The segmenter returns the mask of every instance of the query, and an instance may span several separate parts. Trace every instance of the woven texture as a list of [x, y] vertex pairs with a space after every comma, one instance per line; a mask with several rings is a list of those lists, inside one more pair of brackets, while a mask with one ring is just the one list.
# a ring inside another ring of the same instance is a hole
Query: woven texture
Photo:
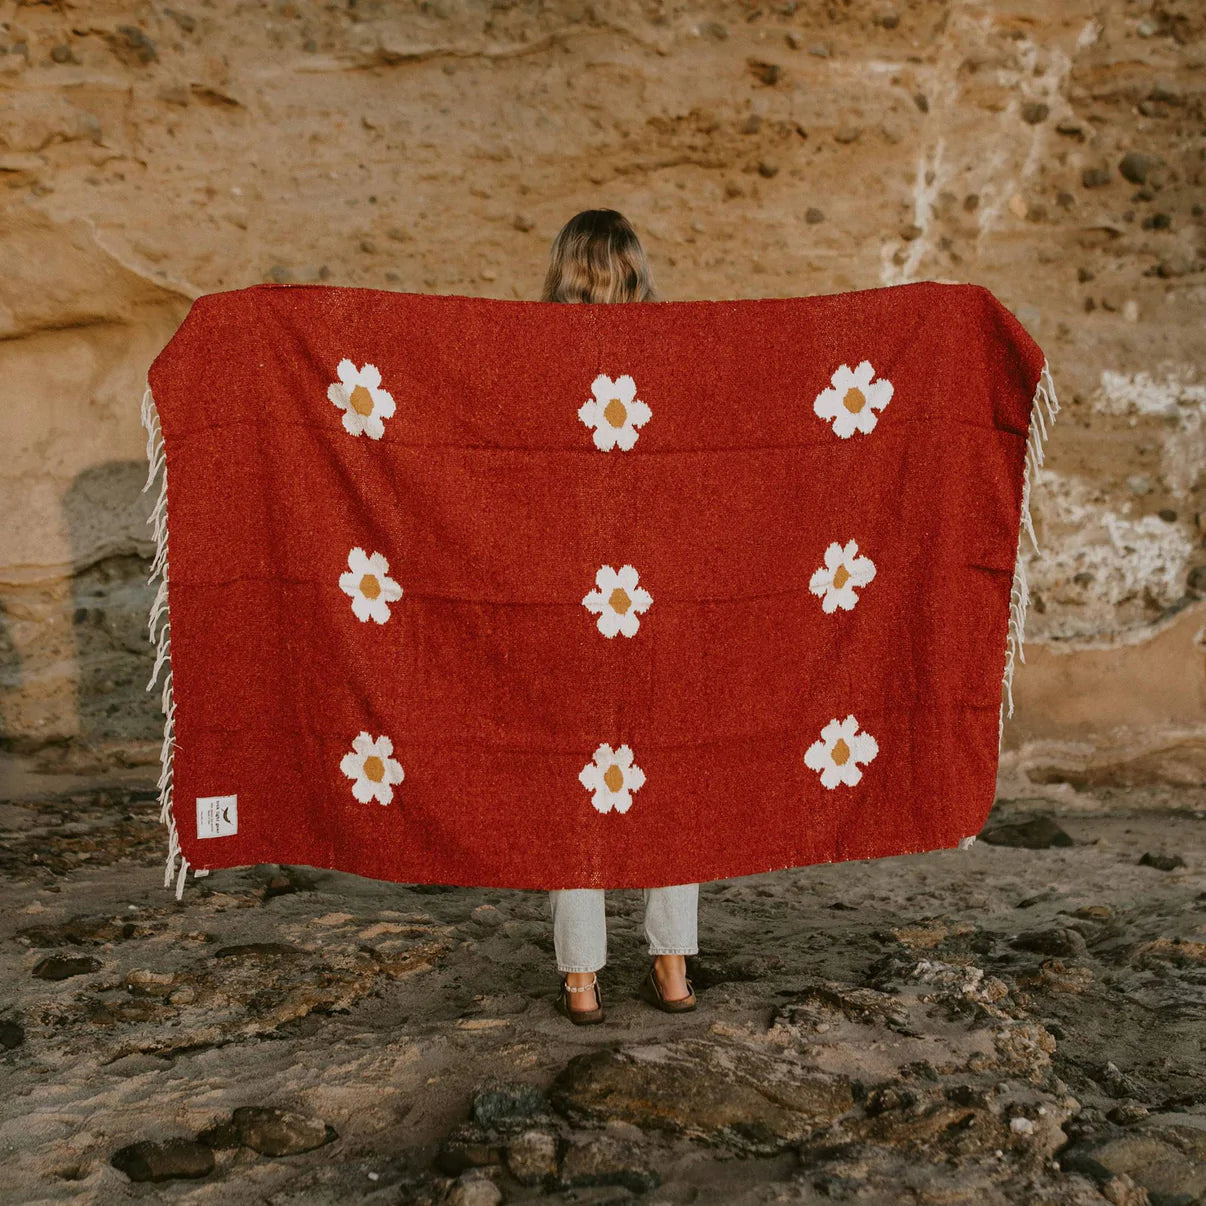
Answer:
[[980, 830], [993, 802], [1012, 625], [1018, 618], [1020, 542], [1045, 364], [1042, 351], [986, 289], [927, 283], [808, 298], [576, 305], [421, 295], [342, 287], [264, 285], [201, 297], [149, 370], [144, 410], [152, 474], [164, 470], [157, 522], [161, 667], [165, 668], [164, 816], [182, 873], [264, 862], [330, 867], [384, 880], [525, 888], [656, 886], [951, 847]]

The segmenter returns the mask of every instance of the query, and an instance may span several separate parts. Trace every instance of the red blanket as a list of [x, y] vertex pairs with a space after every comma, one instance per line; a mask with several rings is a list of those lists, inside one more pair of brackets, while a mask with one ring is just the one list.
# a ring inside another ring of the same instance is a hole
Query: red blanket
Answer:
[[386, 880], [520, 888], [656, 886], [951, 847], [979, 831], [993, 802], [1004, 703], [1027, 602], [1020, 537], [1047, 427], [1057, 408], [1041, 349], [983, 287], [925, 283], [807, 298], [575, 305], [410, 294], [358, 288], [266, 285], [203, 296], [150, 367], [144, 404], [150, 484], [161, 469], [151, 631], [166, 718], [160, 788], [169, 837], [168, 877], [263, 861], [329, 867]]

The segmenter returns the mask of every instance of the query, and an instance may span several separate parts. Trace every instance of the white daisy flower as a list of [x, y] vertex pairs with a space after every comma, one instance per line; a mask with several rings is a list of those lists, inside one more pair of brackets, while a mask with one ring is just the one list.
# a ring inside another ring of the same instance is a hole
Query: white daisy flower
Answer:
[[384, 432], [383, 419], [391, 417], [395, 413], [396, 405], [392, 395], [380, 387], [381, 375], [376, 366], [368, 363], [358, 370], [351, 360], [345, 358], [340, 361], [337, 371], [340, 381], [328, 385], [327, 398], [343, 410], [342, 422], [346, 431], [353, 435], [367, 434], [374, 439], [380, 439]]
[[371, 619], [383, 625], [390, 616], [389, 604], [401, 598], [403, 593], [401, 586], [388, 575], [388, 561], [378, 551], [367, 557], [362, 547], [354, 547], [350, 552], [348, 558], [349, 569], [340, 575], [339, 582], [340, 588], [352, 598], [352, 611], [363, 622]]
[[848, 438], [857, 430], [868, 434], [878, 421], [875, 411], [885, 408], [893, 394], [893, 384], [886, 379], [874, 380], [874, 371], [870, 362], [864, 360], [853, 371], [844, 363], [831, 376], [831, 386], [820, 393], [814, 401], [814, 411], [820, 418], [833, 421], [833, 430], [839, 437]]
[[623, 451], [631, 450], [637, 439], [637, 429], [651, 418], [651, 409], [642, 401], [635, 397], [636, 389], [633, 378], [627, 374], [614, 379], [600, 373], [591, 384], [593, 397], [581, 405], [577, 413], [583, 423], [594, 429], [594, 444], [601, 450], [608, 451], [617, 446]]
[[852, 538], [844, 547], [838, 542], [831, 543], [825, 551], [825, 564], [814, 572], [809, 583], [810, 592], [818, 596], [823, 596], [822, 608], [825, 613], [832, 613], [838, 606], [848, 611], [853, 608], [859, 597], [855, 590], [870, 582], [875, 577], [876, 567], [866, 555], [857, 555], [858, 545]]
[[631, 792], [639, 789], [645, 783], [645, 773], [633, 763], [633, 753], [626, 743], [614, 751], [609, 744], [603, 743], [596, 749], [592, 761], [585, 765], [578, 776], [583, 786], [593, 793], [592, 804], [602, 814], [614, 810], [620, 813], [627, 812], [631, 804]]
[[877, 741], [868, 733], [859, 731], [858, 722], [853, 714], [848, 714], [844, 720], [832, 719], [822, 729], [820, 738], [811, 745], [804, 755], [804, 763], [811, 769], [820, 773], [821, 782], [827, 789], [834, 789], [840, 782], [852, 786], [858, 783], [863, 773], [856, 764], [870, 762], [878, 753]]
[[645, 589], [638, 587], [638, 573], [632, 565], [624, 565], [618, 571], [607, 564], [597, 570], [596, 587], [583, 598], [582, 603], [590, 612], [599, 613], [597, 628], [610, 639], [619, 632], [628, 637], [634, 636], [639, 626], [638, 614], [647, 610], [653, 599]]
[[352, 793], [359, 802], [366, 803], [374, 799], [382, 805], [387, 805], [393, 797], [393, 784], [400, 784], [404, 777], [403, 769], [399, 762], [392, 758], [393, 746], [389, 736], [382, 735], [374, 740], [367, 731], [362, 731], [353, 741], [353, 750], [344, 755], [340, 763], [340, 769], [352, 782]]

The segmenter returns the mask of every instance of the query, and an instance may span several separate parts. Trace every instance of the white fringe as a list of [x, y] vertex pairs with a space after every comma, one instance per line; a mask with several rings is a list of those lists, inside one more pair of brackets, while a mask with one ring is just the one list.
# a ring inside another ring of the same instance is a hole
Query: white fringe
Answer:
[[[1024, 663], [1024, 639], [1029, 593], [1023, 549], [1023, 533], [1027, 534], [1037, 556], [1043, 555], [1036, 538], [1030, 508], [1032, 483], [1038, 480], [1045, 457], [1045, 443], [1060, 407], [1047, 363], [1045, 359], [1034, 392], [1025, 449], [1025, 460], [1018, 542], [1013, 579], [1010, 592], [1008, 635], [1003, 682], [1004, 696], [999, 711], [998, 748], [1003, 744], [1004, 717], [1013, 715], [1012, 683], [1016, 659]], [[975, 835], [959, 839], [958, 849], [967, 849], [975, 842]]]
[[[152, 690], [162, 671], [166, 667], [161, 694], [161, 710], [165, 718], [163, 740], [160, 753], [161, 769], [157, 784], [160, 801], [159, 819], [168, 829], [168, 850], [163, 887], [170, 888], [175, 878], [175, 897], [181, 900], [189, 863], [181, 850], [173, 810], [173, 753], [176, 747], [174, 731], [175, 703], [173, 692], [170, 641], [170, 612], [168, 600], [168, 537], [166, 452], [162, 432], [151, 389], [146, 388], [141, 405], [142, 424], [147, 432], [148, 475], [142, 493], [150, 488], [157, 473], [162, 472], [158, 498], [146, 522], [152, 526], [156, 549], [147, 583], [160, 580], [148, 617], [149, 640], [156, 646], [155, 664], [145, 691]], [[207, 872], [194, 870], [194, 876]]]

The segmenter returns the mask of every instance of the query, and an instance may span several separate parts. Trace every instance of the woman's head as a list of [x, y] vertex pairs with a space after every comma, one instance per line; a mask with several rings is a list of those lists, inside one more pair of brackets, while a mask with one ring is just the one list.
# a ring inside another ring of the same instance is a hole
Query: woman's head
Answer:
[[540, 301], [595, 303], [657, 300], [647, 259], [635, 231], [625, 217], [611, 208], [581, 211], [568, 221], [555, 238], [550, 249], [550, 261]]

